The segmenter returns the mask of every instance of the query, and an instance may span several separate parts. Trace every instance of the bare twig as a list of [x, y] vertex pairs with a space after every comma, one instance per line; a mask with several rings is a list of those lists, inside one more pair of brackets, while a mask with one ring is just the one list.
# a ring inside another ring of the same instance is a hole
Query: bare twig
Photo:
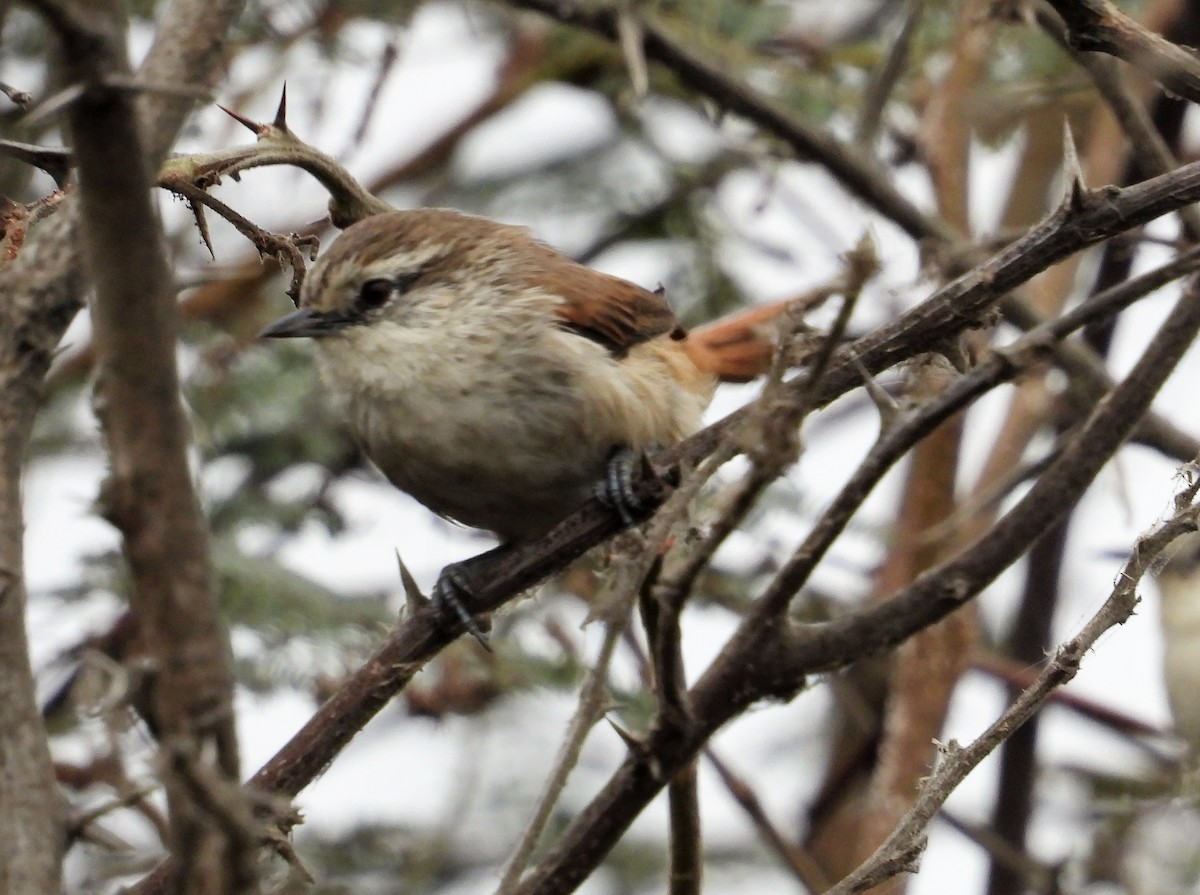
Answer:
[[[1033, 7], [1039, 24], [1070, 52], [1077, 63], [1086, 70], [1124, 132], [1129, 137], [1138, 166], [1146, 176], [1164, 174], [1178, 167], [1178, 161], [1154, 125], [1142, 101], [1129, 87], [1119, 68], [1116, 60], [1096, 53], [1080, 51], [1072, 45], [1064, 22], [1049, 3], [1042, 0]], [[1192, 205], [1178, 211], [1194, 238], [1200, 235], [1200, 212]]]
[[14, 104], [23, 109], [27, 108], [32, 101], [32, 96], [28, 93], [4, 82], [0, 82], [0, 92], [4, 95]]
[[[864, 891], [910, 868], [924, 845], [923, 831], [949, 795], [973, 768], [1039, 710], [1051, 692], [1074, 678], [1084, 656], [1103, 633], [1131, 617], [1138, 603], [1136, 586], [1156, 557], [1180, 534], [1196, 530], [1199, 508], [1188, 506], [1154, 531], [1139, 539], [1112, 592], [1103, 605], [1076, 636], [1060, 646], [1055, 655], [1038, 677], [990, 727], [968, 746], [962, 747], [953, 741], [943, 746], [941, 760], [936, 770], [925, 783], [914, 805], [888, 838], [861, 867], [828, 891], [826, 895], [849, 895]], [[1181, 495], [1190, 505], [1200, 479]]]
[[[851, 192], [895, 222], [912, 236], [953, 242], [960, 237], [948, 224], [925, 214], [893, 186], [885, 174], [855, 146], [811, 126], [780, 103], [771, 100], [697, 52], [688, 40], [675, 36], [667, 26], [642, 10], [643, 47], [646, 57], [666, 64], [694, 89], [709, 96], [723, 106], [786, 140], [800, 157], [818, 161]], [[618, 40], [620, 5], [613, 3], [578, 3], [567, 0], [509, 0], [511, 6], [534, 10], [556, 20], [600, 33], [611, 39]]]
[[873, 74], [867, 89], [856, 134], [858, 142], [865, 144], [873, 141], [878, 131], [884, 109], [907, 65], [913, 39], [923, 16], [924, 0], [906, 0], [902, 24], [883, 62]]
[[306, 272], [306, 256], [301, 247], [308, 249], [307, 260], [313, 260], [319, 241], [316, 236], [297, 234], [281, 235], [263, 229], [227, 205], [190, 182], [170, 174], [160, 178], [159, 184], [189, 201], [197, 213], [197, 224], [211, 252], [211, 244], [207, 237], [207, 229], [200, 216], [199, 207], [204, 206], [211, 208], [235, 227], [254, 245], [261, 255], [276, 259], [282, 266], [291, 267], [292, 277], [287, 293], [294, 303], [298, 305], [300, 289]]
[[569, 723], [554, 764], [538, 797], [531, 817], [507, 862], [496, 895], [507, 895], [515, 889], [552, 815], [572, 770], [576, 767], [587, 735], [608, 709], [608, 677], [614, 652], [626, 628], [626, 623], [605, 623], [604, 635], [599, 652], [582, 685], [576, 709]]
[[342, 155], [347, 155], [365, 139], [375, 116], [379, 98], [399, 56], [399, 47], [394, 37], [386, 42], [378, 60], [374, 79], [361, 113], [358, 123]]
[[669, 835], [668, 839], [669, 861], [667, 895], [697, 895], [702, 889], [703, 863], [704, 855], [699, 804], [697, 767], [694, 760], [682, 768], [672, 779], [668, 786]]
[[767, 815], [763, 805], [749, 785], [741, 778], [710, 748], [705, 748], [704, 756], [714, 768], [731, 795], [751, 820], [760, 837], [781, 860], [810, 893], [823, 892], [829, 884], [812, 858], [801, 848], [791, 842], [776, 826]]
[[23, 205], [6, 200], [0, 200], [0, 270], [5, 269], [20, 256], [21, 249], [30, 229], [57, 210], [67, 193], [60, 190], [52, 193], [27, 205]]

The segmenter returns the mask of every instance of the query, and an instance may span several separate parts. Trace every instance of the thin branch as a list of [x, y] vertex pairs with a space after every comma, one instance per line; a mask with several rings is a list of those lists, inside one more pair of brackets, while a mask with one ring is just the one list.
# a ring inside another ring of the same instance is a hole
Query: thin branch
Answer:
[[[1065, 23], [1046, 0], [1040, 0], [1034, 7], [1038, 23], [1068, 50], [1076, 62], [1087, 72], [1123, 130], [1130, 140], [1137, 165], [1145, 176], [1164, 174], [1178, 167], [1178, 160], [1156, 128], [1142, 100], [1130, 88], [1115, 59], [1096, 53], [1078, 51], [1070, 42]], [[1194, 239], [1200, 235], [1200, 211], [1189, 205], [1178, 212]]]
[[669, 859], [667, 895], [698, 895], [702, 890], [704, 856], [699, 801], [697, 768], [694, 760], [682, 768], [672, 779], [668, 786], [669, 835], [668, 840]]
[[[1074, 315], [1098, 310], [1090, 302], [1099, 301], [1112, 309], [1092, 317], [1093, 324], [1110, 319], [1127, 305], [1126, 298], [1132, 301], [1149, 294], [1168, 283], [1197, 269], [1200, 264], [1200, 247], [1193, 247], [1166, 264], [1130, 279], [1094, 296], [1059, 319], [1066, 321], [1075, 319]], [[1075, 388], [1069, 398], [1079, 400], [1106, 392], [1113, 387], [1113, 381], [1100, 357], [1082, 341], [1059, 341], [1054, 348], [1054, 362], [1071, 377]], [[1151, 410], [1139, 421], [1134, 440], [1153, 446], [1179, 462], [1184, 462], [1200, 453], [1200, 440], [1180, 430], [1170, 421]], [[1002, 300], [1000, 307], [1007, 321], [1020, 329], [1028, 331], [1045, 324], [1045, 320], [1024, 302], [1011, 295]]]
[[[1178, 767], [1178, 756], [1168, 754], [1148, 740], [1158, 740], [1169, 736], [1169, 732], [1097, 701], [1068, 690], [1055, 692], [1050, 699], [1054, 704], [1070, 711], [1091, 722], [1108, 728], [1143, 753], [1156, 764], [1165, 769]], [[972, 667], [995, 678], [1013, 689], [1025, 688], [1033, 684], [1037, 674], [1036, 667], [1000, 655], [984, 654], [971, 658]]]
[[[657, 716], [668, 719], [667, 723], [684, 723], [690, 712], [687, 700], [686, 670], [683, 659], [681, 617], [686, 592], [666, 595], [679, 597], [666, 600], [658, 582], [664, 564], [660, 557], [643, 585], [638, 603], [649, 649], [649, 665], [643, 665], [643, 671], [649, 673], [658, 705]], [[694, 760], [679, 771], [667, 785], [668, 819], [668, 895], [696, 895], [700, 890], [703, 871], [703, 851], [696, 768]]]
[[1200, 102], [1200, 61], [1192, 51], [1173, 43], [1145, 28], [1106, 0], [1049, 0], [1050, 5], [1057, 11], [1067, 26], [1071, 45], [1080, 50], [1103, 52], [1120, 58], [1159, 81], [1167, 91]]
[[1037, 895], [1055, 895], [1064, 889], [1059, 878], [1061, 866], [1053, 866], [1038, 860], [1026, 851], [1010, 843], [993, 828], [984, 824], [969, 823], [946, 810], [941, 810], [938, 817], [973, 842], [987, 853], [993, 865], [1001, 867], [1016, 878], [1021, 892], [1031, 892]]
[[[662, 63], [678, 74], [688, 87], [713, 98], [716, 102], [785, 140], [801, 158], [817, 161], [837, 178], [849, 191], [893, 221], [915, 238], [955, 242], [961, 236], [945, 223], [926, 214], [894, 187], [885, 173], [856, 146], [812, 127], [781, 103], [776, 102], [723, 70], [717, 62], [704, 58], [688, 40], [675, 36], [664, 24], [644, 11], [640, 20], [644, 38], [643, 49], [646, 57]], [[533, 10], [561, 22], [595, 31], [614, 41], [619, 39], [620, 4], [605, 3], [574, 3], [569, 0], [508, 0], [515, 7]]]
[[71, 153], [69, 149], [57, 147], [45, 147], [6, 140], [0, 140], [0, 154], [34, 166], [42, 170], [52, 177], [60, 190], [66, 186], [68, 175], [73, 162]]
[[924, 0], [906, 0], [902, 24], [883, 62], [873, 74], [868, 86], [856, 132], [857, 142], [867, 144], [873, 141], [878, 131], [883, 112], [908, 62], [913, 40], [922, 18], [924, 10]]
[[571, 771], [577, 766], [586, 737], [608, 709], [608, 678], [613, 656], [626, 628], [626, 624], [606, 623], [600, 650], [582, 685], [576, 708], [571, 718], [554, 764], [537, 799], [532, 815], [507, 862], [497, 889], [497, 895], [509, 895], [517, 886], [561, 796]]
[[802, 885], [811, 893], [824, 892], [830, 883], [824, 878], [820, 868], [808, 853], [792, 842], [790, 837], [785, 836], [769, 818], [763, 805], [749, 785], [740, 777], [709, 747], [704, 750], [705, 757], [716, 771], [729, 793], [748, 816], [763, 842], [779, 857]]
[[251, 242], [262, 256], [273, 258], [283, 267], [289, 267], [293, 272], [287, 293], [294, 303], [298, 306], [300, 289], [307, 269], [305, 253], [301, 252], [301, 247], [308, 249], [307, 260], [313, 260], [320, 242], [315, 235], [293, 233], [285, 236], [265, 230], [191, 182], [172, 176], [160, 177], [160, 185], [188, 200], [196, 211], [198, 226], [208, 246], [207, 230], [200, 215], [198, 206], [210, 207], [230, 223]]
[[399, 48], [394, 36], [386, 42], [377, 62], [375, 74], [356, 127], [341, 155], [347, 155], [361, 144], [366, 137], [376, 113], [378, 101], [399, 57]]
[[15, 105], [22, 109], [27, 108], [33, 100], [30, 94], [22, 90], [4, 82], [0, 82], [0, 92], [4, 95]]
[[[942, 747], [941, 762], [924, 785], [914, 805], [885, 841], [863, 865], [828, 891], [825, 895], [850, 895], [864, 891], [912, 867], [913, 862], [924, 846], [924, 830], [950, 794], [977, 765], [1038, 711], [1052, 692], [1075, 677], [1084, 656], [1105, 632], [1129, 619], [1139, 603], [1136, 586], [1156, 557], [1180, 534], [1196, 530], [1199, 508], [1189, 506], [1157, 529], [1139, 539], [1119, 576], [1117, 584], [1102, 606], [1077, 635], [1060, 646], [1052, 660], [1038, 677], [986, 731], [965, 748], [952, 741]], [[1200, 478], [1185, 491], [1185, 498], [1190, 504], [1200, 483]]]

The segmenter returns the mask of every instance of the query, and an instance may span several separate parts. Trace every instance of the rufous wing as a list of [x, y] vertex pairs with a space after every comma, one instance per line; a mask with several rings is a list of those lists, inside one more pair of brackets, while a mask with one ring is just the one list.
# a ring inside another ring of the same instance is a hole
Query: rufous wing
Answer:
[[564, 302], [555, 310], [563, 327], [603, 345], [616, 356], [623, 356], [634, 346], [674, 330], [679, 326], [663, 295], [642, 288], [622, 279], [585, 267], [546, 248], [547, 254], [537, 269], [538, 286], [561, 298]]
[[748, 382], [769, 370], [778, 340], [777, 327], [771, 323], [788, 309], [788, 301], [748, 309], [688, 332], [682, 329], [661, 292], [652, 292], [628, 282], [581, 265], [538, 243], [535, 249], [541, 256], [536, 268], [537, 286], [563, 299], [556, 313], [563, 327], [606, 346], [616, 357], [622, 357], [634, 346], [665, 335], [679, 342], [697, 368], [726, 382]]

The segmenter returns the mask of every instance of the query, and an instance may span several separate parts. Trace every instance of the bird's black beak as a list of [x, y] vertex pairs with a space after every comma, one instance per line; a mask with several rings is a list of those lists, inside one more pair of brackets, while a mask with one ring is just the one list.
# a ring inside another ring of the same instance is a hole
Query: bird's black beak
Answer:
[[321, 337], [333, 334], [356, 321], [347, 315], [331, 312], [323, 312], [308, 308], [301, 308], [275, 321], [259, 333], [259, 338], [276, 338]]

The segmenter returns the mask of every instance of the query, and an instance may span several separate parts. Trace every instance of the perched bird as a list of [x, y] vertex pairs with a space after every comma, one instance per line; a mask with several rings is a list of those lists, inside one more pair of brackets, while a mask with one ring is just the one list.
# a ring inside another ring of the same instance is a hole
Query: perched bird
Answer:
[[[777, 328], [769, 323], [787, 307], [782, 303], [753, 309], [688, 333], [680, 326], [662, 295], [581, 265], [533, 238], [526, 229], [448, 210], [426, 209], [380, 214], [351, 225], [316, 262], [303, 283], [298, 309], [265, 329], [263, 337], [313, 337], [322, 379], [365, 451], [390, 482], [439, 514], [497, 534], [505, 546], [536, 539], [598, 492], [621, 509], [629, 455], [676, 443], [697, 429], [718, 381], [749, 381], [770, 366]], [[434, 590], [434, 600], [470, 624], [462, 599], [471, 596], [464, 563], [446, 568]]]

